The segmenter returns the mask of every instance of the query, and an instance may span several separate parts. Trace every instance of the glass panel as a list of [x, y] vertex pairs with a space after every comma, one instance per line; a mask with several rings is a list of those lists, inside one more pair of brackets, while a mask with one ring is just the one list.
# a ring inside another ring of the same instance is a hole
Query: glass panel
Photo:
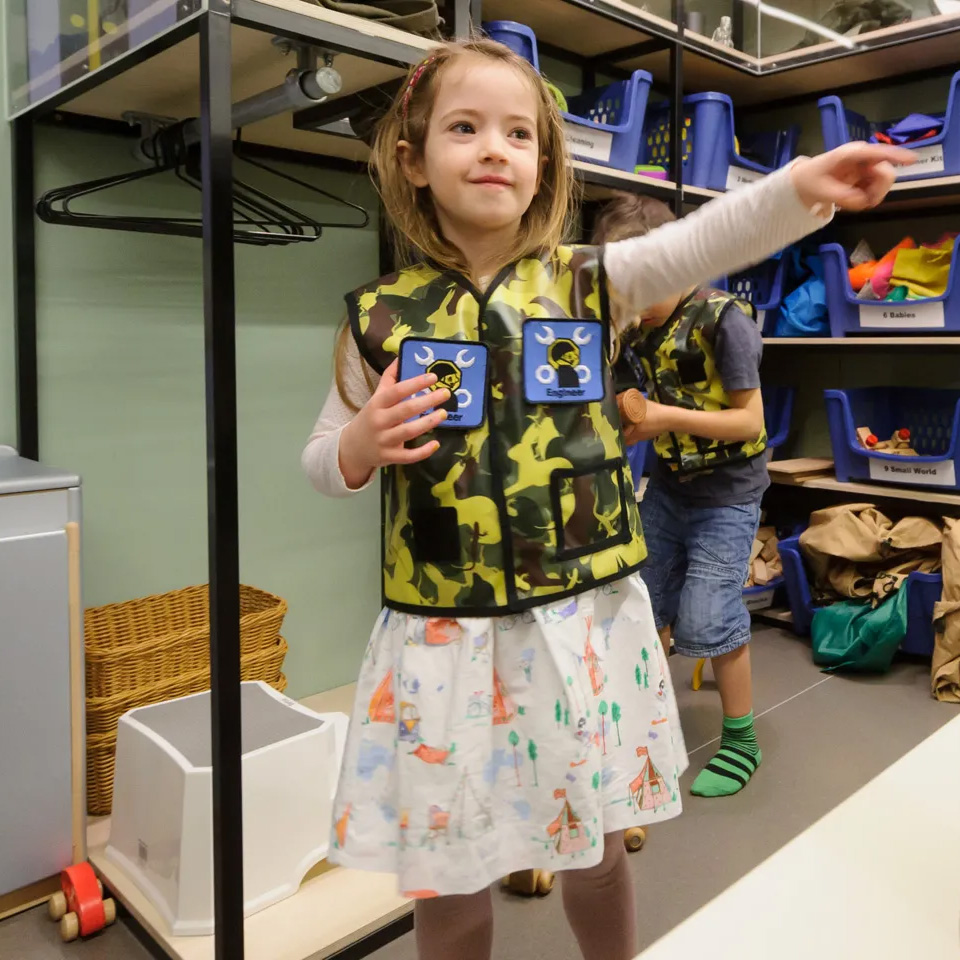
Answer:
[[206, 0], [4, 0], [8, 72], [9, 114], [13, 115], [44, 100], [113, 60], [130, 52], [189, 18], [205, 6]]
[[[757, 54], [758, 31], [757, 26], [758, 13], [755, 5], [738, 0], [687, 0], [684, 5], [685, 13], [685, 29], [693, 46], [706, 40], [710, 46], [715, 43], [753, 56]], [[646, 0], [642, 4], [634, 1], [633, 5], [650, 14], [675, 22], [672, 3], [668, 0]]]
[[927, 27], [930, 31], [941, 30], [960, 17], [960, 4], [947, 0], [887, 0], [883, 3], [853, 2], [849, 0], [776, 0], [762, 4], [760, 47], [762, 57], [780, 56], [787, 53], [811, 55], [822, 49], [825, 54], [836, 52], [837, 48], [854, 48], [860, 45], [882, 40], [886, 42], [922, 36]]

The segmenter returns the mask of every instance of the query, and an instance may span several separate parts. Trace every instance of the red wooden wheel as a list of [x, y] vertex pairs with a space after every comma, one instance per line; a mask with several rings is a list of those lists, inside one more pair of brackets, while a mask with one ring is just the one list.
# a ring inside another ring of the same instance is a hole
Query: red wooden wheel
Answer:
[[101, 891], [96, 875], [89, 863], [85, 862], [68, 867], [61, 872], [61, 887], [67, 902], [67, 910], [77, 916], [80, 936], [87, 937], [101, 930], [106, 924], [106, 919]]

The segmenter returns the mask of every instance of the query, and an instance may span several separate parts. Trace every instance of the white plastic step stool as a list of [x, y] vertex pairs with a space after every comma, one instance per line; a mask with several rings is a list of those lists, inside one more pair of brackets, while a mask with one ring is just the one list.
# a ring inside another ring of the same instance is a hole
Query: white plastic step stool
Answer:
[[[205, 935], [214, 933], [210, 696], [207, 692], [129, 711], [119, 721], [110, 841], [105, 853], [132, 877], [165, 919], [173, 936]], [[296, 892], [305, 874], [327, 855], [332, 805], [349, 721], [344, 714], [316, 714], [260, 682], [241, 683], [245, 916], [251, 915]]]

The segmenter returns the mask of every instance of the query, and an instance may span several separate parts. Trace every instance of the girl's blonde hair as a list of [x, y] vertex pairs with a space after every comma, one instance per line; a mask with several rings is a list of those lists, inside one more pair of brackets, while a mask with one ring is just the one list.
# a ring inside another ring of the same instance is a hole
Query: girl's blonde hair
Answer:
[[444, 267], [467, 271], [462, 253], [443, 237], [428, 187], [417, 188], [407, 180], [396, 152], [399, 140], [410, 142], [414, 154], [422, 156], [431, 115], [442, 75], [450, 64], [464, 56], [474, 56], [506, 65], [527, 78], [537, 100], [537, 139], [541, 159], [546, 158], [538, 191], [524, 215], [512, 248], [504, 251], [501, 266], [536, 252], [553, 250], [562, 242], [573, 204], [574, 183], [572, 167], [567, 162], [562, 120], [556, 102], [532, 65], [507, 47], [486, 38], [444, 43], [412, 71], [378, 127], [369, 169], [389, 219], [398, 256], [406, 263], [420, 255]]
[[[537, 138], [541, 160], [545, 159], [538, 190], [523, 216], [513, 245], [503, 251], [502, 266], [532, 254], [552, 252], [562, 243], [575, 208], [575, 182], [572, 168], [567, 160], [562, 119], [554, 98], [533, 66], [506, 46], [488, 39], [474, 38], [446, 43], [435, 49], [425, 60], [411, 68], [395, 99], [379, 124], [369, 164], [370, 174], [383, 203], [398, 259], [405, 264], [423, 257], [444, 268], [469, 272], [461, 250], [443, 237], [429, 188], [417, 188], [405, 176], [396, 148], [401, 139], [408, 142], [415, 154], [422, 156], [434, 102], [445, 69], [458, 58], [469, 55], [504, 64], [528, 79], [537, 101]], [[341, 397], [352, 410], [357, 407], [346, 394], [343, 376], [350, 331], [345, 325], [338, 337], [335, 353], [336, 384]]]

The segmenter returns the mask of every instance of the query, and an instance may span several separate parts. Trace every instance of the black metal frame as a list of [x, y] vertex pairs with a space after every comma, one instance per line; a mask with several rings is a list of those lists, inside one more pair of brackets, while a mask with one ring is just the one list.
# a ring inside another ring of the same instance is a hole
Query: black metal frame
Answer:
[[14, 212], [14, 305], [16, 352], [17, 422], [18, 449], [23, 456], [35, 460], [39, 459], [38, 372], [35, 231], [33, 200], [35, 192], [34, 163], [34, 133], [32, 117], [26, 116], [13, 121], [12, 139], [13, 143], [12, 183]]
[[[242, 960], [244, 954], [239, 631], [239, 573], [236, 346], [232, 225], [231, 24], [238, 24], [315, 44], [322, 41], [308, 27], [312, 19], [257, 0], [208, 0], [208, 9], [60, 91], [43, 103], [21, 112], [13, 123], [13, 157], [16, 360], [17, 364], [18, 442], [22, 455], [35, 459], [39, 456], [38, 382], [34, 186], [34, 124], [41, 118], [71, 125], [80, 121], [56, 111], [59, 105], [195, 34], [199, 34], [201, 69], [199, 83], [202, 108], [203, 264], [208, 491], [208, 554], [211, 601], [210, 626], [216, 953], [218, 960]], [[685, 48], [730, 64], [745, 72], [763, 75], [687, 38], [683, 29], [684, 0], [673, 0], [675, 32], [651, 30], [650, 25], [600, 0], [563, 0], [654, 37], [613, 52], [623, 59], [670, 49], [673, 153], [671, 163], [674, 187], [651, 182], [637, 188], [670, 199], [679, 215], [685, 202], [701, 202], [701, 198], [685, 197], [682, 184], [683, 56]], [[392, 64], [416, 62], [423, 54], [419, 47], [356, 32], [337, 24], [323, 23], [323, 46]], [[412, 917], [408, 913], [336, 955], [357, 960], [412, 929]], [[453, 34], [464, 37], [480, 19], [480, 0], [451, 0]], [[344, 169], [344, 162], [247, 145], [249, 150]], [[587, 82], [600, 66], [617, 75], [608, 57], [576, 58]], [[591, 173], [590, 181], [623, 188], [622, 178]], [[381, 229], [380, 268], [387, 269], [392, 258]], [[120, 125], [87, 119], [85, 127], [120, 132]], [[765, 74], [804, 66], [804, 59]], [[742, 33], [742, 15], [734, 27]]]
[[201, 162], [203, 205], [203, 276], [205, 339], [209, 582], [210, 606], [211, 722], [213, 810], [215, 953], [217, 960], [242, 960], [244, 953], [243, 841], [241, 759], [240, 613], [235, 296], [233, 233], [233, 156], [231, 29], [229, 0], [213, 0], [200, 26]]

